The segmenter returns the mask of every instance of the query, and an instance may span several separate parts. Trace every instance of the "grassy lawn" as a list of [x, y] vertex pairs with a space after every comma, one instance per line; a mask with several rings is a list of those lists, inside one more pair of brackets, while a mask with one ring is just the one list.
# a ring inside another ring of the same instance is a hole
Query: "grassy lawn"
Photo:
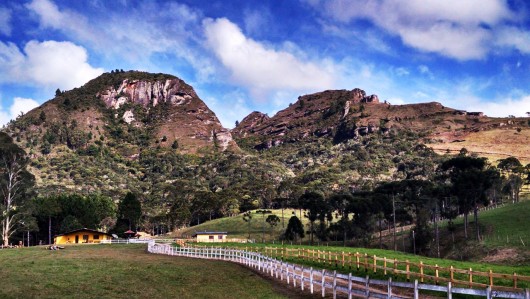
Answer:
[[[304, 217], [300, 218], [299, 210], [288, 209], [284, 209], [285, 228], [282, 225], [282, 213], [281, 209], [270, 209], [271, 213], [269, 214], [257, 214], [255, 209], [252, 212], [252, 218], [250, 224], [243, 220], [243, 214], [235, 216], [216, 219], [202, 223], [202, 224], [179, 230], [176, 234], [176, 236], [186, 236], [190, 237], [194, 232], [201, 231], [227, 231], [229, 238], [248, 238], [250, 233], [250, 238], [260, 242], [264, 239], [265, 241], [278, 240], [280, 234], [284, 232], [290, 217], [291, 217], [294, 211], [304, 225], [308, 223], [308, 219]], [[273, 229], [271, 235], [271, 226], [264, 220], [269, 216], [267, 215], [275, 214], [280, 218], [280, 222]]]
[[501, 246], [520, 247], [527, 250], [530, 248], [530, 201], [525, 201], [515, 204], [508, 204], [502, 208], [482, 212], [479, 216], [479, 223], [485, 226], [486, 230], [484, 237], [485, 244], [488, 246]]
[[147, 254], [145, 245], [89, 245], [85, 246], [68, 246], [65, 250], [55, 251], [46, 250], [40, 247], [0, 250], [0, 280], [2, 284], [0, 291], [0, 298], [226, 298], [228, 293], [232, 298], [283, 298], [300, 297], [300, 295], [285, 287], [264, 279], [253, 272], [241, 266], [231, 263], [219, 261], [212, 261]]
[[[315, 250], [320, 250], [321, 252], [350, 253], [355, 254], [356, 252], [370, 256], [385, 257], [392, 260], [396, 259], [401, 262], [407, 261], [418, 264], [422, 261], [424, 265], [438, 266], [448, 268], [452, 266], [457, 269], [467, 270], [471, 268], [475, 271], [487, 272], [492, 269], [493, 273], [512, 275], [515, 271], [518, 275], [530, 276], [530, 265], [512, 266], [498, 265], [483, 263], [458, 261], [446, 259], [431, 258], [427, 257], [388, 250], [360, 248], [329, 246], [311, 246], [267, 244], [248, 244], [226, 243], [217, 245], [232, 247], [242, 247], [251, 250], [263, 252], [264, 247], [272, 247], [299, 248]], [[405, 280], [406, 278], [402, 275], [393, 276], [390, 272], [385, 277], [380, 269], [375, 275], [370, 267], [367, 270], [361, 265], [358, 271], [354, 264], [351, 268], [347, 266], [342, 267], [340, 262], [321, 263], [295, 257], [285, 257], [284, 260], [303, 265], [334, 270], [347, 274], [351, 273], [355, 276], [359, 276], [363, 277], [367, 275], [374, 278], [386, 278], [390, 276], [398, 280]], [[503, 285], [508, 286], [512, 285], [512, 281], [496, 279], [496, 285]], [[475, 276], [473, 281], [484, 283], [488, 283], [486, 277], [482, 278]], [[468, 276], [464, 274], [455, 274], [455, 278], [461, 280], [467, 280]], [[519, 281], [518, 287], [530, 287], [530, 282]], [[448, 278], [450, 273], [440, 270], [440, 276]], [[434, 270], [425, 269], [425, 274], [434, 275]], [[398, 269], [405, 270], [405, 263], [399, 263]], [[419, 269], [412, 265], [410, 270], [419, 273]], [[392, 263], [389, 259], [387, 267], [392, 267]], [[383, 262], [379, 261], [376, 263], [383, 267]], [[204, 243], [198, 245], [208, 246], [213, 245]], [[372, 265], [372, 259], [369, 259], [369, 264]], [[361, 264], [364, 259], [361, 258]], [[282, 258], [279, 254], [278, 258]]]

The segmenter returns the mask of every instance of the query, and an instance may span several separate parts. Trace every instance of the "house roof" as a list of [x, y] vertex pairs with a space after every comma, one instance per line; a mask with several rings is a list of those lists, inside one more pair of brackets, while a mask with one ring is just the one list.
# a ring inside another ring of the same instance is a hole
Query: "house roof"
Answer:
[[196, 232], [191, 236], [195, 236], [194, 237], [198, 235], [218, 235], [222, 234], [226, 235], [229, 233], [225, 232], [221, 232], [217, 231], [218, 232], [212, 231], [205, 231], [203, 232]]
[[112, 236], [111, 234], [95, 230], [86, 228], [82, 228], [82, 229], [73, 230], [68, 232], [63, 233], [63, 234], [56, 235], [56, 237], [74, 233], [82, 232], [97, 233], [106, 235], [111, 236]]

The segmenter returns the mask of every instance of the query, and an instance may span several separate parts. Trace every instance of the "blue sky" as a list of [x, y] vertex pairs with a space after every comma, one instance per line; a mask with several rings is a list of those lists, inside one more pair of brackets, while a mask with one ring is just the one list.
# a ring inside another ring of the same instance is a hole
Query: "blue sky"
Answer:
[[199, 95], [217, 115], [225, 127], [234, 127], [234, 122], [256, 110], [273, 115], [296, 100], [299, 95], [330, 89], [352, 89], [358, 87], [393, 104], [437, 101], [447, 106], [472, 111], [482, 111], [491, 116], [525, 116], [530, 110], [530, 3], [525, 0], [292, 0], [233, 1], [225, 0], [148, 1], [118, 0], [5, 0], [0, 3], [0, 125], [52, 98], [56, 89], [73, 89], [104, 72], [117, 69], [170, 73], [183, 79], [194, 87]]

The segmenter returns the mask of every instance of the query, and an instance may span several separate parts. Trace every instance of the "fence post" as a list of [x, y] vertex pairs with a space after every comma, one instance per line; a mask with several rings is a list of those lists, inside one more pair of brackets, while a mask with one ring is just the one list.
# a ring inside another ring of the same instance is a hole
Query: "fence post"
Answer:
[[423, 273], [424, 270], [423, 267], [423, 263], [424, 262], [420, 261], [420, 280], [423, 284], [424, 280], [424, 276], [423, 278], [424, 271]]
[[384, 259], [384, 267], [383, 265], [384, 270], [384, 274], [386, 277], [387, 273], [387, 260], [385, 256]]
[[439, 268], [437, 264], [435, 264], [435, 282], [437, 286], [439, 283]]
[[304, 289], [304, 268], [302, 265], [301, 269], [300, 282], [302, 292]]
[[450, 282], [452, 281], [448, 282], [447, 287], [447, 294], [448, 298], [447, 296], [448, 299], [452, 299], [452, 282]]
[[514, 288], [517, 288], [517, 275], [514, 271], [513, 276]]
[[325, 271], [326, 270], [322, 269], [321, 274], [321, 286], [322, 296], [324, 299], [325, 295]]
[[288, 286], [290, 283], [289, 270], [289, 266], [287, 263], [286, 270], [286, 276]]
[[376, 266], [377, 260], [375, 253], [373, 256], [373, 272], [376, 273], [377, 265]]
[[469, 271], [469, 286], [471, 289], [473, 281], [472, 272], [472, 268], [470, 268]]
[[336, 299], [336, 294], [337, 278], [337, 272], [338, 271], [334, 270], [333, 279], [333, 299]]
[[365, 294], [366, 298], [369, 298], [370, 296], [370, 291], [369, 284], [370, 284], [369, 280], [370, 280], [369, 276], [366, 276], [365, 289]]
[[415, 279], [414, 284], [414, 299], [419, 299], [419, 292], [418, 285], [418, 281], [419, 280]]
[[352, 275], [350, 272], [348, 275], [348, 299], [352, 299]]
[[409, 273], [410, 267], [409, 260], [406, 260], [406, 277], [407, 281], [410, 281], [410, 271]]
[[489, 271], [489, 285], [492, 286], [493, 286], [493, 277], [492, 273], [493, 275], [491, 268]]
[[310, 278], [309, 276], [310, 284], [310, 292], [312, 295], [314, 290], [313, 283], [313, 269], [311, 266], [310, 271]]
[[392, 298], [392, 277], [389, 277], [388, 281], [387, 294], [387, 298], [390, 299]]
[[280, 263], [280, 277], [281, 281], [283, 281], [284, 273], [283, 265], [284, 265], [283, 261], [281, 262]]
[[359, 252], [356, 252], [356, 263], [357, 271], [359, 270], [360, 266], [360, 259]]
[[293, 263], [293, 287], [297, 288], [296, 287], [296, 267]]

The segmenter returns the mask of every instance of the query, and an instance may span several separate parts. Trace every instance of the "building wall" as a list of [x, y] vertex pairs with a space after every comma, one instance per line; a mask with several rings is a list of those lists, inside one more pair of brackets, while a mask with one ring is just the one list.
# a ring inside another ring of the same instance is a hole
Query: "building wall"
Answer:
[[197, 235], [197, 242], [225, 242], [226, 240], [227, 235], [216, 234], [212, 234], [204, 235], [200, 234], [202, 235]]
[[80, 231], [82, 232], [78, 232], [64, 235], [56, 237], [55, 239], [55, 243], [58, 244], [75, 244], [76, 236], [78, 237], [78, 243], [98, 243], [102, 240], [109, 240], [112, 238], [106, 234], [90, 232], [86, 232]]

